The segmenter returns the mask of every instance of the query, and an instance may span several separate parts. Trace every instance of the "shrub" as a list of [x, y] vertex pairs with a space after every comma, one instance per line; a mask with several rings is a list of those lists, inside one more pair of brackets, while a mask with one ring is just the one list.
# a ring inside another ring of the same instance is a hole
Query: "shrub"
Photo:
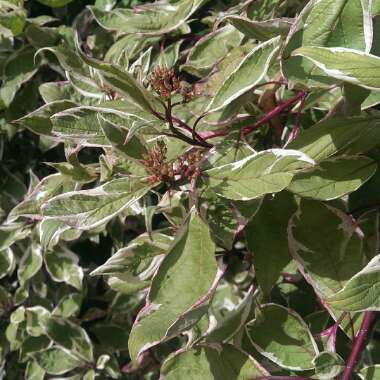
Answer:
[[2, 87], [0, 91], [1, 120], [0, 131], [0, 379], [136, 379], [252, 380], [256, 378], [305, 379], [354, 378], [371, 379], [380, 376], [379, 341], [375, 325], [380, 303], [379, 234], [380, 174], [377, 168], [380, 138], [380, 41], [380, 1], [359, 0], [293, 0], [221, 1], [185, 0], [150, 3], [122, 0], [74, 1], [70, 0], [0, 1]]

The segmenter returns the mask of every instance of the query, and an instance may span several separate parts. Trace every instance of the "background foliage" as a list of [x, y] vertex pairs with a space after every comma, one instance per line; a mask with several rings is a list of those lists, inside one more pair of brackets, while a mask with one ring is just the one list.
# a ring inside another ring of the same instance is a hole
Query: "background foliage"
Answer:
[[0, 246], [0, 378], [37, 380], [44, 379], [147, 379], [241, 380], [277, 376], [323, 379], [380, 378], [379, 333], [375, 324], [380, 304], [379, 223], [380, 63], [380, 0], [272, 0], [224, 1], [185, 0], [150, 3], [133, 0], [1, 0], [0, 5]]

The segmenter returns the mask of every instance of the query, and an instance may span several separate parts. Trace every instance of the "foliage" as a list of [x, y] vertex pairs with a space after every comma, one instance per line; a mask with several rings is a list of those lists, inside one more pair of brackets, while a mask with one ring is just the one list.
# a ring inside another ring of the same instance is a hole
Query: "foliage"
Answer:
[[375, 324], [380, 305], [379, 155], [380, 135], [380, 0], [268, 0], [244, 1], [171, 0], [145, 4], [138, 0], [40, 0], [36, 1], [2, 0], [0, 4], [0, 63], [2, 79], [0, 99], [0, 379], [41, 379], [247, 380], [275, 376], [323, 379], [376, 378], [380, 376], [379, 339]]

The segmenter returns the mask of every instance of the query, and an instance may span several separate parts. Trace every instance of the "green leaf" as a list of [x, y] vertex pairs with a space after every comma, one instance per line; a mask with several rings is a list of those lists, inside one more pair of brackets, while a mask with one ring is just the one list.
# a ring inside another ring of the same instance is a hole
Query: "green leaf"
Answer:
[[178, 28], [199, 8], [207, 1], [205, 0], [182, 0], [172, 4], [157, 3], [149, 4], [145, 4], [143, 10], [137, 13], [130, 9], [119, 8], [112, 11], [102, 11], [95, 7], [90, 7], [95, 18], [102, 27], [109, 30], [115, 30], [121, 33], [125, 33], [130, 34], [137, 33], [151, 36], [165, 34], [170, 32]]
[[193, 209], [186, 223], [182, 226], [168, 252], [161, 264], [157, 273], [154, 277], [152, 283], [145, 306], [140, 312], [132, 328], [129, 343], [129, 350], [131, 358], [134, 362], [142, 352], [159, 343], [176, 335], [181, 331], [187, 329], [197, 322], [207, 310], [207, 305], [221, 274], [218, 270], [214, 254], [215, 246], [211, 239], [210, 233], [207, 226], [199, 216], [197, 212]]
[[378, 380], [380, 377], [380, 365], [371, 365], [373, 366], [369, 366], [362, 368], [358, 374], [362, 380]]
[[343, 86], [344, 104], [343, 108], [345, 115], [349, 116], [360, 115], [362, 108], [362, 104], [368, 97], [372, 93], [369, 90], [352, 84], [347, 82]]
[[334, 81], [324, 75], [323, 71], [319, 69], [312, 62], [308, 61], [301, 57], [290, 56], [294, 50], [305, 46], [322, 47], [339, 47], [355, 49], [362, 51], [369, 52], [372, 44], [372, 18], [368, 0], [358, 1], [336, 0], [313, 0], [308, 3], [296, 19], [287, 40], [283, 54], [282, 69], [285, 76], [293, 82], [302, 84], [313, 87], [323, 87], [330, 86]]
[[105, 83], [118, 93], [131, 99], [132, 101], [143, 109], [150, 112], [159, 106], [157, 100], [138, 82], [128, 73], [111, 64], [107, 63], [88, 57], [80, 52], [80, 56], [83, 61], [100, 72]]
[[135, 133], [133, 133], [133, 129], [138, 129], [147, 125], [147, 121], [138, 118], [132, 115], [122, 121], [123, 125], [131, 126], [129, 129], [121, 127], [111, 121], [107, 120], [107, 115], [98, 114], [98, 120], [104, 134], [113, 147], [122, 152], [129, 157], [136, 159], [142, 159], [145, 153], [147, 155], [147, 149], [142, 139]]
[[0, 91], [0, 100], [6, 108], [11, 104], [17, 92], [23, 84], [32, 78], [38, 70], [38, 65], [34, 60], [35, 49], [28, 46], [17, 51], [10, 55], [5, 64], [3, 71], [3, 82]]
[[19, 119], [13, 122], [17, 124], [32, 131], [33, 133], [49, 136], [51, 136], [51, 132], [53, 127], [50, 117], [57, 113], [76, 106], [76, 103], [66, 100], [60, 100], [47, 104], [46, 104], [34, 111], [26, 115]]
[[0, 252], [8, 248], [17, 241], [23, 239], [29, 235], [30, 234], [30, 230], [26, 228], [21, 224], [15, 224], [17, 223], [13, 224], [5, 225], [0, 226]]
[[289, 30], [292, 25], [292, 20], [284, 18], [271, 19], [262, 21], [252, 20], [239, 16], [227, 16], [224, 20], [231, 24], [242, 33], [247, 37], [250, 38], [261, 41], [265, 41], [271, 38], [275, 37], [279, 35], [285, 36], [288, 34]]
[[14, 255], [11, 249], [9, 248], [3, 249], [5, 250], [0, 251], [0, 279], [6, 276], [11, 273], [14, 268], [15, 264], [15, 260]]
[[[136, 293], [141, 290], [150, 287], [150, 281], [141, 280], [140, 278], [132, 275], [128, 273], [124, 273], [122, 274], [117, 274], [108, 278], [107, 281], [108, 286], [115, 291], [125, 295], [131, 295]], [[154, 266], [153, 269], [157, 269]]]
[[205, 380], [249, 380], [267, 375], [267, 371], [263, 368], [250, 356], [231, 345], [215, 345], [211, 346], [204, 345], [188, 350], [182, 350], [175, 354], [165, 361], [161, 369], [161, 378], [168, 380], [175, 380], [179, 379], [196, 380], [200, 379]]
[[335, 294], [329, 297], [327, 301], [334, 307], [340, 310], [349, 311], [356, 311], [354, 312], [373, 310], [377, 311], [380, 310], [380, 298], [378, 289], [380, 289], [380, 255], [377, 255], [359, 272], [346, 282], [343, 288]]
[[300, 152], [292, 150], [272, 149], [254, 154], [233, 163], [220, 166], [206, 171], [207, 178], [207, 182], [211, 189], [219, 195], [229, 199], [238, 200], [248, 200], [260, 197], [268, 193], [273, 193], [281, 191], [288, 186], [297, 170], [306, 168], [313, 165], [314, 161]]
[[187, 56], [186, 63], [180, 67], [181, 69], [195, 75], [202, 76], [207, 74], [217, 63], [220, 60], [234, 47], [239, 45], [243, 37], [236, 29], [230, 26], [226, 26], [210, 33], [200, 39], [191, 49]]
[[317, 378], [323, 380], [332, 379], [339, 375], [346, 367], [344, 360], [337, 353], [331, 352], [322, 352], [314, 358], [313, 362], [315, 365], [315, 370]]
[[81, 362], [73, 356], [68, 352], [58, 347], [52, 347], [44, 351], [40, 352], [34, 355], [36, 361], [40, 367], [44, 369], [47, 373], [55, 375], [60, 375], [70, 371], [75, 368], [81, 365]]
[[28, 362], [25, 372], [25, 378], [29, 380], [43, 380], [43, 379], [45, 375], [45, 370], [37, 364], [37, 362], [33, 360], [32, 360]]
[[147, 233], [141, 235], [130, 242], [127, 247], [122, 248], [119, 250], [105, 263], [93, 271], [90, 275], [112, 275], [129, 272], [135, 276], [139, 275], [143, 272], [147, 271], [152, 264], [159, 259], [161, 255], [165, 254], [173, 240], [171, 236], [155, 231], [150, 238]]
[[45, 5], [53, 8], [62, 7], [68, 4], [74, 0], [36, 0]]
[[42, 247], [36, 244], [32, 244], [32, 245], [25, 253], [21, 259], [19, 265], [17, 273], [20, 285], [23, 285], [26, 281], [35, 276], [42, 266], [43, 261], [42, 254]]
[[90, 190], [85, 190], [69, 192], [55, 197], [49, 200], [43, 207], [43, 215], [49, 219], [59, 220], [64, 222], [73, 227], [83, 230], [91, 229], [103, 224], [135, 203], [148, 192], [151, 186], [147, 184], [144, 180], [137, 178], [130, 178], [126, 177], [113, 180], [103, 185]]
[[23, 342], [20, 351], [21, 356], [27, 358], [25, 359], [29, 359], [29, 354], [31, 354], [45, 350], [51, 346], [51, 340], [45, 335], [41, 335], [36, 337], [32, 336], [28, 336]]
[[[79, 144], [86, 146], [109, 146], [110, 144], [104, 135], [103, 131], [102, 131], [98, 117], [98, 108], [84, 107], [77, 107], [73, 108], [67, 109], [57, 113], [50, 119], [53, 126], [52, 131], [53, 135], [61, 140]], [[113, 113], [108, 116], [116, 121], [122, 121], [121, 117]]]
[[53, 311], [53, 315], [65, 318], [70, 318], [68, 317], [76, 316], [79, 312], [81, 307], [83, 296], [79, 293], [73, 293], [67, 295], [60, 299], [59, 303], [56, 306]]
[[303, 197], [326, 201], [339, 198], [356, 190], [366, 182], [376, 172], [377, 166], [376, 162], [366, 157], [354, 157], [345, 156], [323, 161], [317, 167], [295, 175], [287, 189], [296, 194]]
[[104, 94], [102, 93], [101, 80], [99, 73], [91, 69], [87, 63], [72, 49], [65, 45], [59, 45], [61, 46], [49, 47], [45, 47], [38, 50], [38, 53], [45, 52], [51, 52], [56, 56], [60, 64], [65, 71], [67, 77], [70, 81], [72, 86], [80, 93], [84, 96], [95, 98], [99, 100], [104, 98]]
[[353, 155], [366, 152], [377, 146], [380, 142], [380, 134], [379, 130], [380, 120], [378, 117], [366, 116], [358, 117], [335, 117], [319, 123], [303, 132], [296, 140], [288, 145], [287, 148], [301, 151], [317, 162], [321, 161], [338, 153], [343, 153]]
[[248, 54], [245, 57], [234, 71], [226, 78], [209, 104], [206, 111], [210, 113], [221, 109], [225, 107], [233, 101], [250, 90], [262, 80], [270, 66], [273, 59], [279, 48], [279, 37], [276, 37], [257, 46]]
[[253, 253], [253, 259], [257, 281], [264, 293], [269, 295], [271, 289], [279, 278], [281, 273], [291, 260], [291, 257], [288, 248], [288, 239], [287, 230], [289, 219], [296, 210], [297, 206], [295, 199], [290, 193], [282, 192], [273, 197], [267, 196], [262, 202], [259, 210], [246, 227], [247, 248]]
[[260, 312], [260, 316], [247, 324], [246, 330], [251, 343], [260, 353], [280, 366], [284, 368], [301, 371], [314, 368], [313, 360], [318, 351], [317, 345], [311, 333], [305, 323], [298, 314], [291, 310], [279, 305], [273, 304], [261, 305]]
[[245, 325], [250, 315], [255, 290], [254, 287], [250, 287], [242, 301], [233, 309], [229, 308], [228, 312], [220, 319], [215, 318], [215, 315], [212, 316], [216, 319], [216, 323], [211, 322], [211, 316], [209, 319], [208, 327], [204, 334], [205, 341], [210, 343], [217, 342], [228, 342], [232, 340]]
[[329, 205], [314, 201], [303, 200], [300, 204], [298, 210], [289, 222], [289, 248], [293, 256], [299, 264], [299, 268], [321, 298], [325, 299], [342, 289], [349, 279], [363, 268], [365, 258], [362, 251], [362, 237], [353, 219], [342, 211]]
[[313, 47], [305, 46], [294, 51], [291, 55], [305, 57], [322, 70], [328, 76], [338, 80], [354, 84], [369, 89], [380, 90], [380, 58], [376, 56], [357, 50], [340, 47], [334, 48]]
[[57, 282], [64, 282], [74, 287], [80, 291], [82, 287], [83, 274], [83, 270], [78, 264], [78, 257], [72, 252], [66, 248], [58, 248], [53, 251], [49, 252], [45, 252], [44, 259], [47, 270], [53, 280]]
[[26, 326], [26, 330], [29, 335], [33, 337], [39, 337], [45, 333], [45, 326], [46, 322], [50, 316], [50, 312], [42, 306], [33, 306], [25, 309], [25, 314], [27, 323]]
[[46, 323], [46, 332], [50, 339], [51, 339], [58, 345], [65, 349], [70, 351], [70, 353], [83, 360], [89, 362], [94, 361], [92, 344], [85, 330], [79, 326], [69, 321], [69, 320], [57, 317], [50, 317]]
[[[22, 3], [18, 4], [18, 2], [6, 1], [2, 1], [2, 5], [0, 9], [0, 24], [4, 29], [9, 29], [13, 36], [17, 36], [21, 34], [25, 26], [27, 14], [25, 9], [22, 7]], [[2, 30], [2, 34], [6, 34], [4, 30]]]
[[10, 213], [8, 217], [10, 220], [14, 220], [21, 216], [29, 217], [41, 215], [41, 211], [40, 209], [43, 203], [54, 196], [59, 194], [73, 189], [74, 185], [73, 183], [68, 183], [65, 179], [61, 174], [53, 174], [42, 179], [30, 193], [26, 196], [24, 200], [17, 205]]

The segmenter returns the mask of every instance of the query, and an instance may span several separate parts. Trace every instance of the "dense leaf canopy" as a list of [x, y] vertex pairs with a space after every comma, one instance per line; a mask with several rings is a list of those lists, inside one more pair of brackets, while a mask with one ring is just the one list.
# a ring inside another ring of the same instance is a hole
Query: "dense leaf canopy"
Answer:
[[306, 379], [380, 379], [380, 341], [376, 323], [380, 306], [380, 21], [380, 0], [168, 0], [153, 2], [135, 0], [0, 0], [0, 380], [77, 380], [114, 379], [139, 380], [201, 380]]

